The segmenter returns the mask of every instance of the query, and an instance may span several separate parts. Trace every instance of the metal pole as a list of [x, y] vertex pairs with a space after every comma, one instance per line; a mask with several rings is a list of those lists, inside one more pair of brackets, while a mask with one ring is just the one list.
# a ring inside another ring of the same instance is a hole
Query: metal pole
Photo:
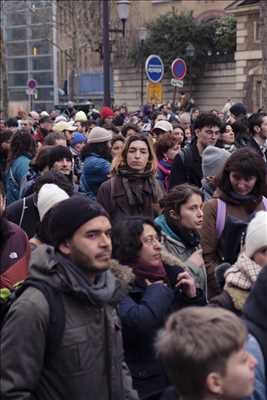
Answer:
[[144, 61], [143, 46], [144, 42], [145, 41], [141, 40], [141, 107], [143, 107], [144, 90]]
[[[53, 45], [53, 83], [53, 97], [54, 105], [57, 105], [59, 100], [58, 97], [58, 67], [57, 69], [58, 61], [58, 50], [55, 45], [54, 47]], [[56, 1], [54, 0], [52, 2], [52, 26], [53, 42], [57, 44], [57, 31], [56, 26], [57, 8]]]
[[111, 102], [110, 93], [110, 61], [109, 40], [109, 0], [102, 0], [103, 10], [103, 62], [104, 84], [104, 105], [106, 106], [110, 106]]

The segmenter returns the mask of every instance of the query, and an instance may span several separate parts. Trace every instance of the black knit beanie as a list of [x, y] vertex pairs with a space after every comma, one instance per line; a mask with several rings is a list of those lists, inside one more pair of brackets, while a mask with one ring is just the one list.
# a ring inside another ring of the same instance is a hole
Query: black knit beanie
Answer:
[[106, 216], [108, 219], [108, 215], [102, 206], [95, 201], [89, 199], [85, 196], [80, 194], [76, 194], [70, 198], [59, 203], [54, 207], [51, 210], [49, 229], [53, 245], [57, 248], [61, 243], [68, 239], [72, 237], [76, 230], [85, 223], [94, 218], [101, 216]]
[[247, 110], [245, 106], [241, 103], [234, 103], [236, 104], [232, 105], [229, 111], [235, 116], [237, 117], [242, 114], [242, 115], [246, 115], [247, 114]]
[[53, 166], [55, 162], [62, 160], [65, 158], [70, 161], [72, 161], [72, 155], [70, 151], [66, 146], [59, 145], [57, 146], [51, 146], [51, 148], [49, 152], [49, 157], [48, 155], [49, 160], [48, 162], [49, 170]]

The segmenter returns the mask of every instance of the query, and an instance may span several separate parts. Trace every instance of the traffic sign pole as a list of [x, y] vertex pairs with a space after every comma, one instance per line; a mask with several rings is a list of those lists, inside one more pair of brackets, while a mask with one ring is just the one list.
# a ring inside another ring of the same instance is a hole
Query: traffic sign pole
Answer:
[[[176, 58], [172, 63], [171, 67], [172, 75], [174, 79], [171, 82], [171, 83], [174, 87], [173, 98], [173, 105], [175, 106], [176, 99], [177, 93], [177, 87], [183, 87], [183, 81], [182, 81], [185, 76], [187, 72], [187, 67], [185, 61], [181, 58]], [[181, 84], [179, 85], [178, 83], [180, 80]]]

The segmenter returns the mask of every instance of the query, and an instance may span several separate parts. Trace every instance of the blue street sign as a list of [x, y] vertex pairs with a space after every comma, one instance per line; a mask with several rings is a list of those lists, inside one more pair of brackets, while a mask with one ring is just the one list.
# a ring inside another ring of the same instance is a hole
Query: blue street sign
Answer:
[[147, 59], [145, 65], [145, 69], [148, 80], [153, 83], [157, 83], [161, 81], [163, 77], [164, 73], [164, 65], [161, 59], [158, 55], [150, 55]]
[[184, 78], [187, 72], [187, 68], [186, 64], [184, 60], [180, 58], [176, 58], [173, 62], [171, 66], [172, 75], [174, 79], [181, 80]]

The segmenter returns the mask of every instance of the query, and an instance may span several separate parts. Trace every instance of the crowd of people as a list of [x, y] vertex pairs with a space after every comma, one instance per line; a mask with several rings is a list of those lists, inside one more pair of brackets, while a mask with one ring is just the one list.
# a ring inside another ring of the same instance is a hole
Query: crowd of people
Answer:
[[126, 106], [79, 112], [70, 101], [64, 111], [19, 113], [17, 117], [0, 120], [0, 346], [1, 362], [0, 391], [2, 400], [64, 400], [70, 398], [81, 400], [216, 400], [267, 400], [267, 308], [265, 299], [267, 273], [267, 113], [261, 110], [250, 115], [243, 103], [233, 103], [229, 100], [222, 111], [215, 110], [177, 109], [170, 104], [153, 107], [146, 105], [137, 113], [129, 113]]

